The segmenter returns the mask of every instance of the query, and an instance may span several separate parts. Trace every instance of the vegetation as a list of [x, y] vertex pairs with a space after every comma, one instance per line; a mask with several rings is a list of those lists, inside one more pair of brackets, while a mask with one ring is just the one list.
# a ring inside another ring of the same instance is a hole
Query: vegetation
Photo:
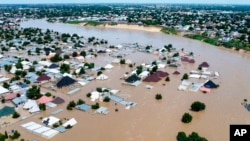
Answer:
[[182, 80], [186, 80], [190, 78], [189, 77], [187, 73], [186, 73], [184, 74], [183, 75]]
[[168, 77], [166, 77], [165, 81], [169, 82], [170, 80], [170, 78]]
[[111, 99], [107, 96], [102, 100], [105, 102], [109, 102], [110, 100]]
[[160, 94], [156, 94], [155, 97], [156, 100], [161, 100], [162, 99], [162, 95]]
[[190, 123], [192, 120], [192, 116], [188, 113], [184, 113], [184, 115], [182, 117], [182, 122], [185, 123]]
[[125, 59], [121, 59], [120, 62], [120, 64], [125, 64]]
[[91, 105], [92, 110], [93, 109], [98, 109], [100, 107], [99, 104], [100, 103], [95, 103], [97, 104]]
[[197, 101], [196, 101], [192, 103], [191, 108], [192, 111], [196, 111], [196, 112], [200, 111], [205, 110], [206, 106], [204, 103]]
[[41, 104], [39, 104], [39, 109], [43, 111], [47, 110], [46, 109], [46, 105], [43, 103]]
[[35, 99], [35, 100], [39, 99], [42, 95], [40, 93], [40, 88], [34, 85], [29, 89], [27, 91], [26, 96], [30, 99]]
[[104, 23], [93, 21], [89, 21], [85, 23], [84, 26], [98, 26], [103, 24]]
[[85, 104], [85, 101], [81, 100], [83, 99], [78, 99], [77, 103], [75, 104], [78, 105]]
[[199, 134], [195, 132], [193, 132], [188, 136], [184, 133], [186, 132], [181, 131], [183, 132], [178, 132], [177, 138], [176, 136], [177, 141], [208, 141], [206, 138], [199, 136]]
[[16, 130], [14, 130], [13, 135], [9, 135], [9, 138], [13, 140], [17, 139], [22, 135]]
[[76, 105], [77, 104], [73, 101], [70, 101], [68, 105], [67, 106], [67, 110], [72, 110]]
[[172, 34], [177, 35], [178, 33], [178, 31], [176, 29], [167, 27], [165, 27], [161, 29], [161, 32], [168, 34]]
[[20, 117], [20, 114], [16, 112], [14, 112], [12, 116], [12, 118], [16, 118]]
[[68, 21], [65, 23], [72, 24], [79, 24], [83, 22], [79, 21]]

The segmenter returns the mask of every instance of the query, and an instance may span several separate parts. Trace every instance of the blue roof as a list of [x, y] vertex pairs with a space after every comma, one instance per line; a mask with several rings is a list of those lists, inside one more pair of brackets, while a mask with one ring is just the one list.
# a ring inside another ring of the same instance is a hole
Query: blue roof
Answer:
[[27, 97], [24, 95], [22, 95], [22, 96], [14, 98], [12, 101], [15, 105], [18, 105], [27, 101]]
[[27, 88], [29, 86], [25, 83], [20, 82], [20, 84], [19, 84], [21, 88]]
[[2, 67], [6, 65], [11, 65], [12, 63], [8, 61], [4, 60], [0, 62], [0, 67]]
[[124, 99], [118, 96], [112, 95], [110, 95], [110, 99], [118, 103], [119, 103], [124, 100]]
[[62, 133], [63, 132], [64, 132], [68, 129], [64, 128], [66, 127], [60, 126], [56, 128], [54, 128], [54, 129]]
[[86, 104], [80, 104], [82, 105], [77, 105], [75, 108], [79, 110], [86, 111], [90, 110], [91, 108], [91, 106]]
[[56, 64], [51, 64], [49, 67], [50, 69], [57, 68], [60, 66]]

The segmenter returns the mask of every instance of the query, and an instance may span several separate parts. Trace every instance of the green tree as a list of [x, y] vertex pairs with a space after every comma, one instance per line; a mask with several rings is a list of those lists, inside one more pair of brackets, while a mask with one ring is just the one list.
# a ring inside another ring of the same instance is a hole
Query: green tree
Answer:
[[121, 59], [120, 62], [120, 64], [125, 64], [125, 59]]
[[81, 99], [78, 99], [77, 104], [75, 105], [80, 105], [85, 103], [86, 102]]
[[43, 111], [47, 110], [46, 109], [46, 105], [43, 103], [41, 104], [39, 104], [39, 109]]
[[156, 94], [155, 97], [156, 100], [161, 100], [162, 99], [162, 95], [160, 94]]
[[12, 118], [16, 118], [20, 117], [20, 114], [16, 112], [14, 112], [12, 116]]
[[70, 73], [70, 65], [66, 64], [62, 64], [60, 67], [60, 72], [63, 73]]
[[62, 61], [62, 56], [61, 58], [60, 54], [54, 54], [56, 55], [50, 58], [51, 62], [57, 62]]
[[107, 96], [102, 100], [105, 102], [109, 102], [110, 100], [111, 99]]
[[81, 51], [80, 54], [81, 56], [86, 57], [86, 52], [85, 51]]
[[77, 57], [78, 53], [77, 52], [73, 52], [72, 55], [73, 57]]
[[99, 104], [100, 103], [95, 103], [97, 104], [91, 105], [92, 110], [93, 109], [98, 109], [100, 107]]
[[196, 111], [196, 112], [200, 111], [205, 110], [206, 106], [204, 103], [197, 101], [196, 101], [192, 103], [191, 108], [192, 111]]
[[187, 138], [186, 133], [182, 131], [183, 132], [178, 132], [177, 138], [176, 136], [177, 141], [188, 141]]
[[189, 77], [187, 73], [183, 74], [183, 75], [182, 79], [185, 80], [189, 79]]
[[4, 81], [3, 86], [4, 88], [8, 89], [9, 87], [9, 83], [5, 82]]
[[192, 120], [192, 116], [188, 113], [184, 113], [184, 115], [182, 117], [182, 122], [185, 123], [190, 123]]
[[39, 99], [42, 95], [40, 93], [40, 88], [36, 87], [38, 86], [33, 85], [30, 89], [27, 90], [26, 95], [29, 99]]

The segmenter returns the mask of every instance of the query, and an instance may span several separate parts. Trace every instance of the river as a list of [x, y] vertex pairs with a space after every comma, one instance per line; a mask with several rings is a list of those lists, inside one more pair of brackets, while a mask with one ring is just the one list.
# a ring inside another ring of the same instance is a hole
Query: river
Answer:
[[[97, 115], [93, 115], [89, 113], [83, 113], [79, 111], [67, 112], [57, 115], [63, 117], [75, 117], [79, 123], [69, 131], [60, 134], [51, 139], [53, 141], [79, 140], [102, 141], [171, 141], [176, 140], [176, 136], [179, 131], [184, 131], [189, 135], [193, 130], [206, 138], [210, 141], [229, 141], [229, 124], [250, 124], [250, 113], [240, 103], [245, 99], [250, 99], [250, 90], [249, 86], [250, 78], [250, 56], [246, 54], [242, 54], [228, 49], [217, 47], [193, 40], [177, 36], [173, 36], [160, 33], [120, 29], [111, 29], [100, 27], [84, 27], [59, 23], [48, 23], [44, 20], [30, 20], [21, 23], [21, 27], [37, 27], [43, 29], [49, 29], [63, 33], [76, 33], [82, 36], [87, 37], [95, 36], [95, 37], [108, 40], [109, 44], [133, 43], [137, 43], [141, 45], [152, 45], [159, 48], [165, 45], [170, 44], [179, 49], [184, 48], [185, 50], [194, 52], [196, 59], [195, 65], [184, 64], [185, 68], [179, 69], [183, 73], [188, 73], [188, 70], [197, 68], [198, 64], [204, 61], [209, 62], [211, 70], [220, 72], [221, 76], [216, 82], [219, 83], [220, 87], [208, 94], [177, 91], [181, 76], [171, 76], [171, 82], [165, 86], [162, 86], [163, 81], [157, 84], [151, 84], [155, 87], [151, 90], [144, 89], [144, 84], [137, 87], [123, 86], [120, 82], [116, 83], [119, 79], [114, 77], [105, 82], [97, 82], [84, 87], [84, 94], [97, 86], [105, 86], [120, 89], [125, 94], [130, 94], [130, 99], [136, 101], [139, 105], [128, 111], [119, 106], [119, 112], [114, 112], [115, 107], [110, 103], [108, 106], [111, 112], [107, 116]], [[190, 104], [195, 100], [203, 101], [206, 105], [206, 110], [202, 112], [196, 113], [189, 111]], [[180, 119], [184, 112], [190, 112], [193, 116], [193, 121], [188, 124], [183, 124]], [[106, 73], [111, 76], [117, 74], [122, 75], [121, 71], [125, 72], [129, 70], [128, 68], [119, 67], [111, 72]], [[153, 98], [156, 93], [163, 93], [163, 100], [159, 102]], [[38, 137], [24, 130], [24, 136]], [[69, 99], [77, 99], [86, 95], [70, 96]], [[168, 73], [175, 70], [167, 68]], [[39, 115], [34, 117], [38, 119]]]

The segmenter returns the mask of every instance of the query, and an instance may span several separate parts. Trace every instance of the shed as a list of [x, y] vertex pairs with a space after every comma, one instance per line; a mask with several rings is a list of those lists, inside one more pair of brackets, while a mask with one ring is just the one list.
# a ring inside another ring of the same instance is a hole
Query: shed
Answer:
[[75, 108], [79, 110], [86, 111], [90, 110], [91, 108], [91, 106], [86, 104], [80, 104], [82, 105], [77, 105]]

